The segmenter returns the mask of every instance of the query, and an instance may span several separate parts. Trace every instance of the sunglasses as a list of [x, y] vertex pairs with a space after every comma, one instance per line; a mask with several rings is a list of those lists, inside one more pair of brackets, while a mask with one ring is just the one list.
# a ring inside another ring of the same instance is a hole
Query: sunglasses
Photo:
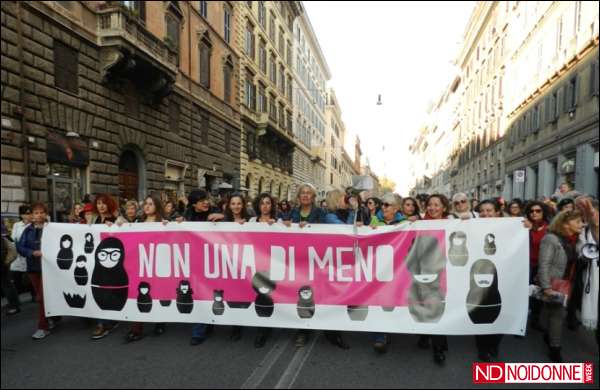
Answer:
[[541, 209], [531, 209], [530, 212], [530, 214], [540, 214], [544, 211]]
[[388, 203], [383, 203], [382, 206], [386, 208], [391, 207], [392, 207], [392, 205]]
[[462, 200], [458, 201], [455, 201], [454, 204], [463, 204], [467, 203], [467, 200]]

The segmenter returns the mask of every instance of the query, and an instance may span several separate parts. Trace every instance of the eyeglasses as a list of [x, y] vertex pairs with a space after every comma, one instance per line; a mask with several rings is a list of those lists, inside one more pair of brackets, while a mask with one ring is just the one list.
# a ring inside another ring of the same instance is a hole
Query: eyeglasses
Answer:
[[539, 214], [543, 213], [543, 210], [541, 209], [531, 209], [530, 212], [530, 214]]

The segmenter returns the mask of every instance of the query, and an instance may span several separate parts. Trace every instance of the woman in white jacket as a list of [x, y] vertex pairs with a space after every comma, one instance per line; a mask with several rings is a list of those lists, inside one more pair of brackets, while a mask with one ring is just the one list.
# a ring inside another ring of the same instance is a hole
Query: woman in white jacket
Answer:
[[[21, 205], [19, 208], [19, 215], [21, 219], [13, 225], [11, 233], [11, 238], [14, 243], [19, 242], [22, 234], [26, 228], [32, 221], [32, 214], [31, 207], [27, 205]], [[27, 265], [25, 257], [24, 257], [19, 254], [15, 260], [10, 265], [10, 277], [18, 291], [22, 291], [22, 287], [24, 283], [24, 278], [27, 271]], [[10, 315], [18, 313], [21, 309], [17, 308], [12, 308], [6, 313]]]

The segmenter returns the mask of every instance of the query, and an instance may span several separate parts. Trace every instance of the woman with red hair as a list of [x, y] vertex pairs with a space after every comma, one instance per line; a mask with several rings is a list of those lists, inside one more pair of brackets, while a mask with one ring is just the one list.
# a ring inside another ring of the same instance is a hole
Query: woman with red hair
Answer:
[[109, 225], [115, 222], [119, 214], [118, 209], [117, 203], [111, 195], [107, 194], [101, 194], [97, 195], [93, 204], [95, 217], [92, 219], [91, 224], [96, 224], [105, 223]]

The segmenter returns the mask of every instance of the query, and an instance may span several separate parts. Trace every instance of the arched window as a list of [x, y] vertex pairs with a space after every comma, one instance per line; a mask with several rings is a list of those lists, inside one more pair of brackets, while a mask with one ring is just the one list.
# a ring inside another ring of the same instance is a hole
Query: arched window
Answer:
[[145, 194], [145, 163], [140, 152], [132, 148], [125, 148], [119, 159], [119, 195], [121, 199], [134, 199], [139, 200], [143, 198]]
[[228, 55], [225, 59], [223, 70], [224, 94], [224, 102], [230, 103], [231, 98], [232, 94], [232, 87], [233, 69], [234, 69], [232, 57]]
[[199, 63], [200, 71], [200, 84], [206, 88], [210, 88], [210, 78], [211, 66], [210, 66], [212, 51], [212, 44], [207, 31], [202, 37], [199, 44], [199, 53], [200, 59]]

